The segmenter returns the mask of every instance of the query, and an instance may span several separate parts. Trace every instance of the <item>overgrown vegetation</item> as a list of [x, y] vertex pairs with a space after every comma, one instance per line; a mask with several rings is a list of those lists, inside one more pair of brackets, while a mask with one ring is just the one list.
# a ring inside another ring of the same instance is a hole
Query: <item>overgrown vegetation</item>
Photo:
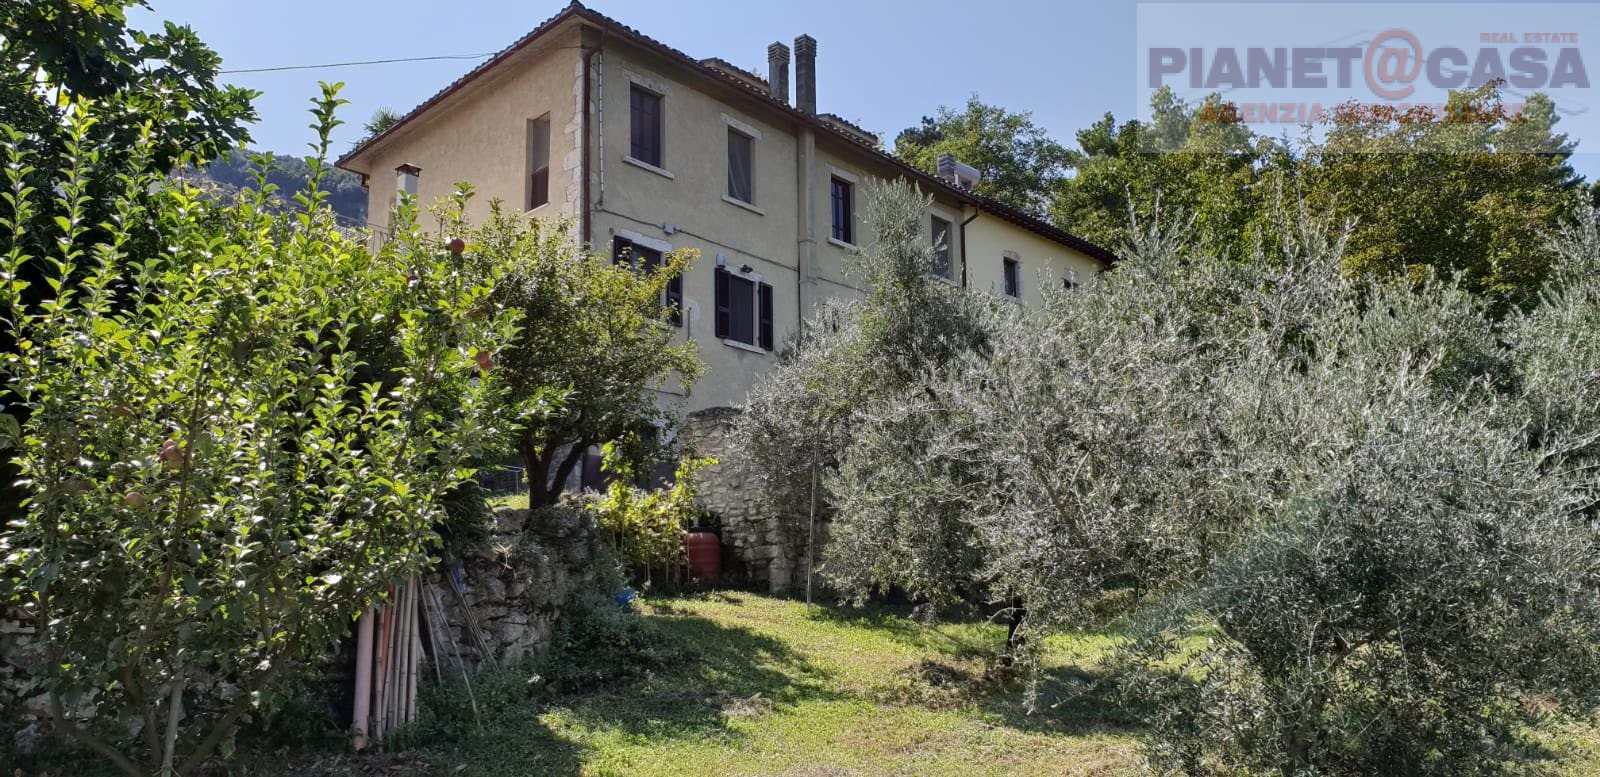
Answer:
[[1576, 144], [1556, 128], [1560, 118], [1548, 94], [1528, 95], [1519, 115], [1503, 99], [1497, 82], [1451, 94], [1444, 117], [1425, 106], [1401, 115], [1331, 110], [1310, 131], [1294, 136], [1257, 135], [1239, 119], [1238, 108], [1216, 94], [1191, 105], [1164, 88], [1152, 95], [1150, 119], [1117, 121], [1111, 114], [1075, 133], [1076, 148], [1065, 149], [1027, 118], [971, 98], [964, 110], [945, 109], [897, 137], [895, 153], [932, 174], [940, 152], [948, 152], [985, 173], [978, 191], [1019, 207], [1044, 212], [1059, 227], [1119, 252], [1137, 237], [1128, 215], [1148, 222], [1159, 209], [1182, 210], [1195, 219], [1195, 238], [1216, 255], [1246, 260], [1264, 243], [1270, 253], [1282, 234], [1293, 230], [1300, 203], [1352, 226], [1341, 267], [1349, 275], [1419, 280], [1459, 278], [1462, 287], [1492, 302], [1495, 313], [1534, 305], [1554, 258], [1544, 238], [1583, 209], [1600, 204], [1568, 163]]
[[[86, 3], [52, 0], [17, 0], [0, 4], [0, 65], [7, 77], [0, 79], [0, 124], [24, 137], [33, 160], [25, 184], [49, 192], [61, 170], [78, 169], [80, 201], [68, 203], [59, 198], [36, 197], [21, 234], [6, 237], [10, 241], [31, 240], [23, 252], [41, 257], [55, 251], [55, 219], [65, 217], [68, 204], [77, 209], [78, 227], [97, 239], [105, 239], [119, 198], [144, 196], [128, 189], [125, 178], [169, 173], [183, 161], [204, 162], [249, 139], [248, 125], [256, 119], [253, 91], [217, 83], [220, 58], [187, 27], [167, 23], [159, 32], [140, 32], [127, 27], [128, 10], [147, 5], [141, 0], [108, 0]], [[11, 486], [17, 475], [8, 453], [0, 449], [0, 514], [14, 514], [26, 492]], [[28, 305], [52, 296], [39, 265], [27, 265], [18, 280], [29, 283], [21, 295]], [[126, 237], [148, 251], [161, 251], [161, 243], [151, 231], [133, 231]], [[90, 147], [98, 152], [93, 165], [84, 165], [79, 152]], [[15, 350], [8, 333], [0, 329], [0, 350]], [[94, 122], [71, 119], [93, 105]]]
[[[1595, 626], [1600, 610], [1600, 557], [1592, 530], [1595, 396], [1574, 384], [1597, 372], [1592, 338], [1600, 244], [1593, 218], [1580, 223], [1558, 245], [1560, 281], [1541, 306], [1498, 327], [1488, 302], [1459, 284], [1425, 279], [1403, 284], [1340, 272], [1349, 233], [1302, 210], [1292, 228], [1247, 259], [1212, 253], [1193, 233], [1193, 220], [1161, 213], [1141, 227], [1122, 263], [1088, 289], [1049, 291], [1041, 308], [953, 301], [973, 335], [920, 338], [952, 347], [933, 358], [908, 359], [894, 347], [859, 348], [868, 335], [892, 331], [877, 315], [936, 295], [931, 252], [914, 227], [926, 206], [907, 191], [870, 194], [878, 242], [861, 253], [883, 291], [823, 322], [827, 330], [766, 379], [755, 395], [791, 398], [752, 404], [752, 428], [807, 429], [813, 407], [848, 408], [849, 421], [822, 480], [834, 516], [824, 573], [849, 596], [893, 588], [938, 605], [980, 594], [1012, 605], [1014, 655], [1026, 659], [1043, 636], [1136, 612], [1142, 625], [1125, 658], [1155, 724], [1148, 753], [1159, 771], [1197, 775], [1248, 774], [1493, 773], [1538, 759], [1534, 736], [1556, 721], [1588, 718], [1600, 696]], [[902, 375], [870, 392], [817, 376], [852, 358], [851, 372]], [[803, 461], [814, 454], [809, 439], [776, 437], [767, 455]], [[793, 488], [773, 492], [799, 510]]]
[[605, 465], [612, 478], [605, 491], [589, 504], [621, 557], [645, 583], [653, 582], [658, 566], [666, 580], [685, 562], [685, 535], [699, 509], [693, 502], [696, 492], [694, 476], [700, 470], [716, 461], [685, 454], [679, 461], [671, 483], [650, 483], [643, 472], [621, 452], [622, 446], [609, 442], [605, 447]]
[[657, 406], [655, 387], [688, 387], [702, 369], [692, 340], [673, 343], [674, 328], [662, 325], [674, 312], [665, 302], [668, 286], [687, 269], [694, 252], [674, 252], [649, 265], [591, 254], [576, 242], [569, 222], [530, 220], [506, 212], [496, 203], [491, 203], [491, 215], [482, 225], [448, 224], [452, 234], [462, 234], [470, 245], [485, 247], [475, 271], [498, 276], [492, 299], [497, 309], [515, 311], [540, 325], [528, 327], [494, 356], [501, 375], [516, 397], [552, 386], [567, 388], [559, 411], [530, 421], [515, 448], [525, 462], [531, 507], [553, 504], [591, 446], [628, 440], [617, 452], [627, 457], [631, 466], [642, 466], [663, 453], [671, 418]]
[[[152, 174], [127, 177], [101, 235], [84, 225], [85, 177], [100, 157], [87, 136], [95, 115], [85, 107], [71, 119], [73, 166], [57, 171], [51, 189], [31, 187], [34, 161], [22, 136], [12, 133], [0, 150], [5, 159], [3, 275], [18, 279], [31, 267], [50, 291], [29, 305], [24, 284], [0, 284], [0, 306], [18, 350], [4, 359], [8, 404], [27, 410], [26, 420], [9, 437], [28, 497], [25, 512], [0, 530], [0, 596], [29, 612], [46, 653], [30, 680], [33, 692], [47, 694], [54, 726], [131, 774], [193, 773], [216, 751], [228, 751], [235, 726], [272, 703], [273, 682], [327, 653], [354, 615], [380, 596], [388, 582], [425, 566], [446, 491], [470, 477], [476, 462], [505, 444], [512, 432], [502, 386], [476, 355], [515, 335], [515, 313], [483, 315], [493, 278], [467, 273], [437, 240], [418, 231], [411, 206], [401, 207], [397, 237], [375, 253], [338, 229], [314, 182], [295, 216], [276, 215], [262, 193], [237, 204], [219, 204]], [[65, 214], [50, 227], [54, 251], [34, 255], [30, 218], [41, 197]], [[316, 107], [322, 152], [333, 127], [337, 87], [328, 87]], [[123, 744], [87, 722], [133, 721], [140, 737]], [[160, 234], [161, 252], [137, 252], [148, 233]]]

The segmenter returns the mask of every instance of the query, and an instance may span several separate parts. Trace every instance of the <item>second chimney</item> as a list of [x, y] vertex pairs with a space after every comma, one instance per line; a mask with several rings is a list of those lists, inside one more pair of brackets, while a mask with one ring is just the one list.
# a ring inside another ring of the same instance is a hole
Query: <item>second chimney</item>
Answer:
[[782, 102], [787, 105], [789, 101], [789, 74], [790, 50], [786, 45], [780, 42], [775, 42], [768, 46], [768, 75], [769, 93], [771, 97]]
[[796, 108], [804, 113], [816, 114], [816, 57], [817, 41], [809, 35], [800, 35], [794, 42], [796, 93]]

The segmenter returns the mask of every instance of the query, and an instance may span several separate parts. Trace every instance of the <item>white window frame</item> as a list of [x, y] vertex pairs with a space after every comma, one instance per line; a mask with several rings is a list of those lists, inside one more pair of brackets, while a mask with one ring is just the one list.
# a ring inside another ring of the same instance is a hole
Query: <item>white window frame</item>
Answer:
[[[724, 191], [722, 200], [765, 216], [765, 211], [755, 205], [756, 170], [756, 145], [759, 139], [759, 133], [723, 114], [723, 118], [729, 132], [735, 132], [743, 136], [749, 143], [749, 192], [751, 197], [751, 201], [744, 201], [732, 196]], [[726, 161], [731, 173], [732, 158], [731, 153]]]
[[544, 146], [543, 150], [545, 177], [545, 202], [524, 209], [527, 214], [542, 209], [551, 204], [553, 197], [551, 180], [553, 140], [553, 119], [550, 111], [528, 120], [527, 162], [524, 180], [529, 190], [524, 203], [532, 205], [532, 176], [538, 170], [534, 166], [535, 147], [533, 130], [541, 121], [544, 126], [543, 134]]

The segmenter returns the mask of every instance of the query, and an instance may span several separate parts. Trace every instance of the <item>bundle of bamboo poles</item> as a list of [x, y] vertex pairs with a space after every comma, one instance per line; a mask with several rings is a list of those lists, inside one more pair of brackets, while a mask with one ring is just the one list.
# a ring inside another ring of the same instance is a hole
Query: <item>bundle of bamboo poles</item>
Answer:
[[368, 610], [358, 620], [354, 710], [355, 746], [358, 750], [365, 747], [370, 737], [380, 741], [387, 731], [414, 720], [416, 716], [416, 698], [420, 663], [423, 658], [422, 630], [419, 614], [422, 603], [423, 585], [414, 574], [401, 586], [390, 585], [388, 603]]

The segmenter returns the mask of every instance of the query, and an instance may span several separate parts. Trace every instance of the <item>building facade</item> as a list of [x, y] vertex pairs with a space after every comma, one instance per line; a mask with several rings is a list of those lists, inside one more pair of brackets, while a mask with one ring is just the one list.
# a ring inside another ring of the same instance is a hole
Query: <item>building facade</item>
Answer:
[[[826, 299], [864, 294], [844, 273], [848, 255], [862, 242], [861, 185], [872, 179], [905, 179], [933, 197], [926, 232], [942, 245], [940, 275], [950, 283], [1037, 303], [1045, 284], [1077, 283], [1110, 266], [1112, 254], [1053, 226], [971, 192], [976, 172], [950, 159], [932, 176], [879, 151], [876, 138], [839, 117], [817, 111], [816, 41], [806, 36], [767, 47], [767, 79], [717, 59], [696, 59], [575, 3], [341, 158], [337, 166], [361, 174], [369, 189], [369, 219], [375, 234], [382, 235], [398, 192], [407, 191], [426, 204], [449, 194], [458, 180], [471, 182], [478, 193], [468, 217], [484, 218], [494, 198], [533, 217], [569, 218], [594, 250], [644, 259], [679, 249], [697, 249], [699, 258], [669, 294], [679, 306], [675, 337], [695, 340], [707, 370], [688, 391], [667, 391], [662, 403], [690, 414], [740, 406], [754, 381], [776, 363], [776, 349]], [[715, 471], [706, 491], [730, 513], [755, 509], [746, 493], [718, 497]], [[744, 477], [729, 471], [721, 475], [735, 492]]]

